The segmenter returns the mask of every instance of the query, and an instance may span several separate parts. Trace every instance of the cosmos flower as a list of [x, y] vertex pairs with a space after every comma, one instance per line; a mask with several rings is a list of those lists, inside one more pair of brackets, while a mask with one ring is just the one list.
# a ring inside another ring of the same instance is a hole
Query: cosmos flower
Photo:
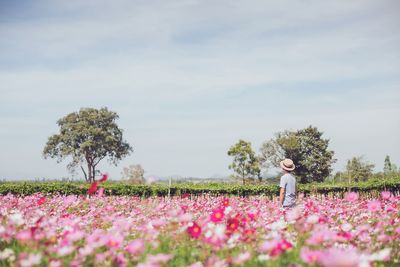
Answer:
[[300, 255], [300, 259], [301, 257], [302, 261], [308, 264], [315, 264], [319, 262], [323, 254], [322, 252], [315, 250], [317, 251], [310, 250], [309, 248], [305, 247], [304, 246], [301, 250]]
[[220, 222], [223, 220], [224, 216], [224, 210], [219, 208], [220, 209], [217, 209], [213, 210], [213, 211], [210, 217], [210, 220], [215, 223]]
[[350, 193], [346, 193], [345, 198], [346, 200], [350, 202], [354, 202], [358, 200], [358, 194], [355, 192], [348, 192]]
[[193, 238], [199, 238], [199, 237], [201, 234], [202, 230], [200, 226], [195, 222], [193, 222], [192, 226], [188, 227], [187, 229], [187, 233]]
[[380, 210], [381, 208], [381, 202], [377, 200], [372, 200], [367, 203], [367, 207], [370, 212], [376, 212]]

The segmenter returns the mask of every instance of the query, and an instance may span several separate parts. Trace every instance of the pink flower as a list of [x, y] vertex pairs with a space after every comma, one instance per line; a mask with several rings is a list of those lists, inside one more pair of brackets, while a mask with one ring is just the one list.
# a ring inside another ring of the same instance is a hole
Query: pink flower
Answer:
[[79, 254], [84, 257], [85, 257], [91, 254], [92, 252], [93, 254], [94, 249], [89, 245], [87, 245], [79, 249]]
[[164, 264], [171, 260], [173, 257], [172, 255], [166, 254], [157, 254], [155, 255], [151, 255], [147, 257], [146, 263], [156, 265]]
[[322, 255], [323, 254], [319, 251], [313, 251], [306, 247], [304, 247], [301, 249], [300, 256], [302, 260], [302, 261], [308, 264], [315, 264], [321, 259]]
[[193, 217], [192, 214], [188, 213], [184, 213], [178, 216], [178, 220], [180, 223], [184, 223], [192, 221]]
[[278, 256], [283, 253], [287, 250], [292, 248], [294, 246], [291, 243], [286, 240], [280, 240], [282, 241], [278, 242], [277, 246], [275, 248], [274, 247], [270, 253], [271, 256], [274, 257]]
[[395, 231], [399, 236], [400, 234], [400, 227], [397, 227], [395, 230]]
[[270, 256], [275, 257], [279, 256], [279, 255], [287, 250], [291, 249], [293, 246], [291, 243], [286, 240], [278, 240], [274, 239], [276, 240], [265, 241], [260, 247], [259, 250], [264, 253], [269, 253]]
[[127, 265], [127, 261], [123, 253], [119, 253], [114, 257], [113, 262], [113, 266], [124, 267]]
[[21, 242], [27, 241], [31, 239], [32, 239], [32, 231], [30, 230], [24, 230], [22, 231], [18, 233], [17, 232], [16, 239], [19, 241], [23, 241]]
[[372, 212], [376, 212], [381, 210], [381, 202], [377, 200], [372, 200], [368, 202], [367, 206], [368, 210]]
[[217, 209], [213, 210], [213, 211], [210, 217], [210, 219], [211, 221], [216, 223], [222, 221], [224, 217], [224, 210], [222, 209]]
[[97, 194], [98, 197], [103, 197], [105, 189], [101, 187], [101, 188], [98, 189]]
[[355, 192], [349, 192], [351, 193], [347, 193], [345, 196], [345, 199], [350, 202], [354, 202], [358, 200], [358, 194]]
[[68, 255], [74, 252], [75, 250], [76, 249], [72, 246], [63, 246], [59, 248], [58, 247], [57, 254], [61, 257], [63, 257]]
[[336, 235], [330, 230], [326, 228], [322, 228], [312, 232], [311, 236], [306, 240], [306, 244], [311, 245], [318, 245], [326, 241], [334, 241]]
[[192, 264], [187, 267], [204, 267], [203, 263], [199, 262], [196, 262]]
[[334, 247], [332, 247], [322, 252], [321, 258], [319, 263], [324, 267], [358, 267], [360, 262], [359, 263], [360, 256], [356, 250], [354, 249], [341, 249]]
[[240, 265], [246, 262], [251, 258], [251, 254], [249, 252], [246, 252], [242, 253], [232, 259], [232, 263], [236, 265]]
[[121, 245], [123, 241], [123, 237], [118, 234], [116, 235], [112, 234], [108, 234], [107, 236], [107, 240], [106, 245], [108, 248], [119, 248]]
[[144, 250], [144, 241], [141, 239], [137, 239], [133, 241], [132, 241], [127, 245], [126, 250], [129, 253], [133, 255], [141, 254]]
[[384, 192], [381, 192], [382, 199], [386, 200], [390, 199], [391, 195], [391, 193], [387, 191], [382, 191]]
[[51, 260], [49, 263], [48, 267], [62, 267], [62, 265], [63, 265], [61, 261], [57, 260]]
[[32, 253], [28, 255], [27, 258], [24, 258], [19, 261], [20, 266], [23, 267], [29, 267], [33, 266], [38, 265], [40, 264], [42, 259], [42, 255], [40, 254], [32, 254]]

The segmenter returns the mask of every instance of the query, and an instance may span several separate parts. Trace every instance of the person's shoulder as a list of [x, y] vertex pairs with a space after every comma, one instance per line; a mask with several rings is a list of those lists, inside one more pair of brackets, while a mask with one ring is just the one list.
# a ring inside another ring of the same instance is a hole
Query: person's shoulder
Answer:
[[284, 178], [295, 178], [293, 174], [291, 173], [286, 173], [281, 177]]

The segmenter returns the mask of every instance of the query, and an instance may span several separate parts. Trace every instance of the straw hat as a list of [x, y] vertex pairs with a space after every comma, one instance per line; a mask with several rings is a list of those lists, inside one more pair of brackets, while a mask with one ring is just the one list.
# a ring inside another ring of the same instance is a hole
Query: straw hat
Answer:
[[295, 168], [295, 166], [292, 160], [290, 159], [285, 159], [280, 162], [280, 167], [285, 170], [289, 171], [293, 171]]

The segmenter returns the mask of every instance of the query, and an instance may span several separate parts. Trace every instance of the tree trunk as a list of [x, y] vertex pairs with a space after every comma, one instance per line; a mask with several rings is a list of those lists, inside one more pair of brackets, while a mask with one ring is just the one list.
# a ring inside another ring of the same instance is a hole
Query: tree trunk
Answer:
[[86, 181], [89, 182], [87, 175], [87, 174], [82, 166], [81, 165], [81, 169], [84, 175]]
[[89, 182], [92, 183], [93, 181], [92, 167], [89, 161], [88, 163], [88, 172]]
[[93, 183], [95, 180], [95, 175], [96, 177], [95, 168], [96, 167], [94, 164], [92, 167]]

